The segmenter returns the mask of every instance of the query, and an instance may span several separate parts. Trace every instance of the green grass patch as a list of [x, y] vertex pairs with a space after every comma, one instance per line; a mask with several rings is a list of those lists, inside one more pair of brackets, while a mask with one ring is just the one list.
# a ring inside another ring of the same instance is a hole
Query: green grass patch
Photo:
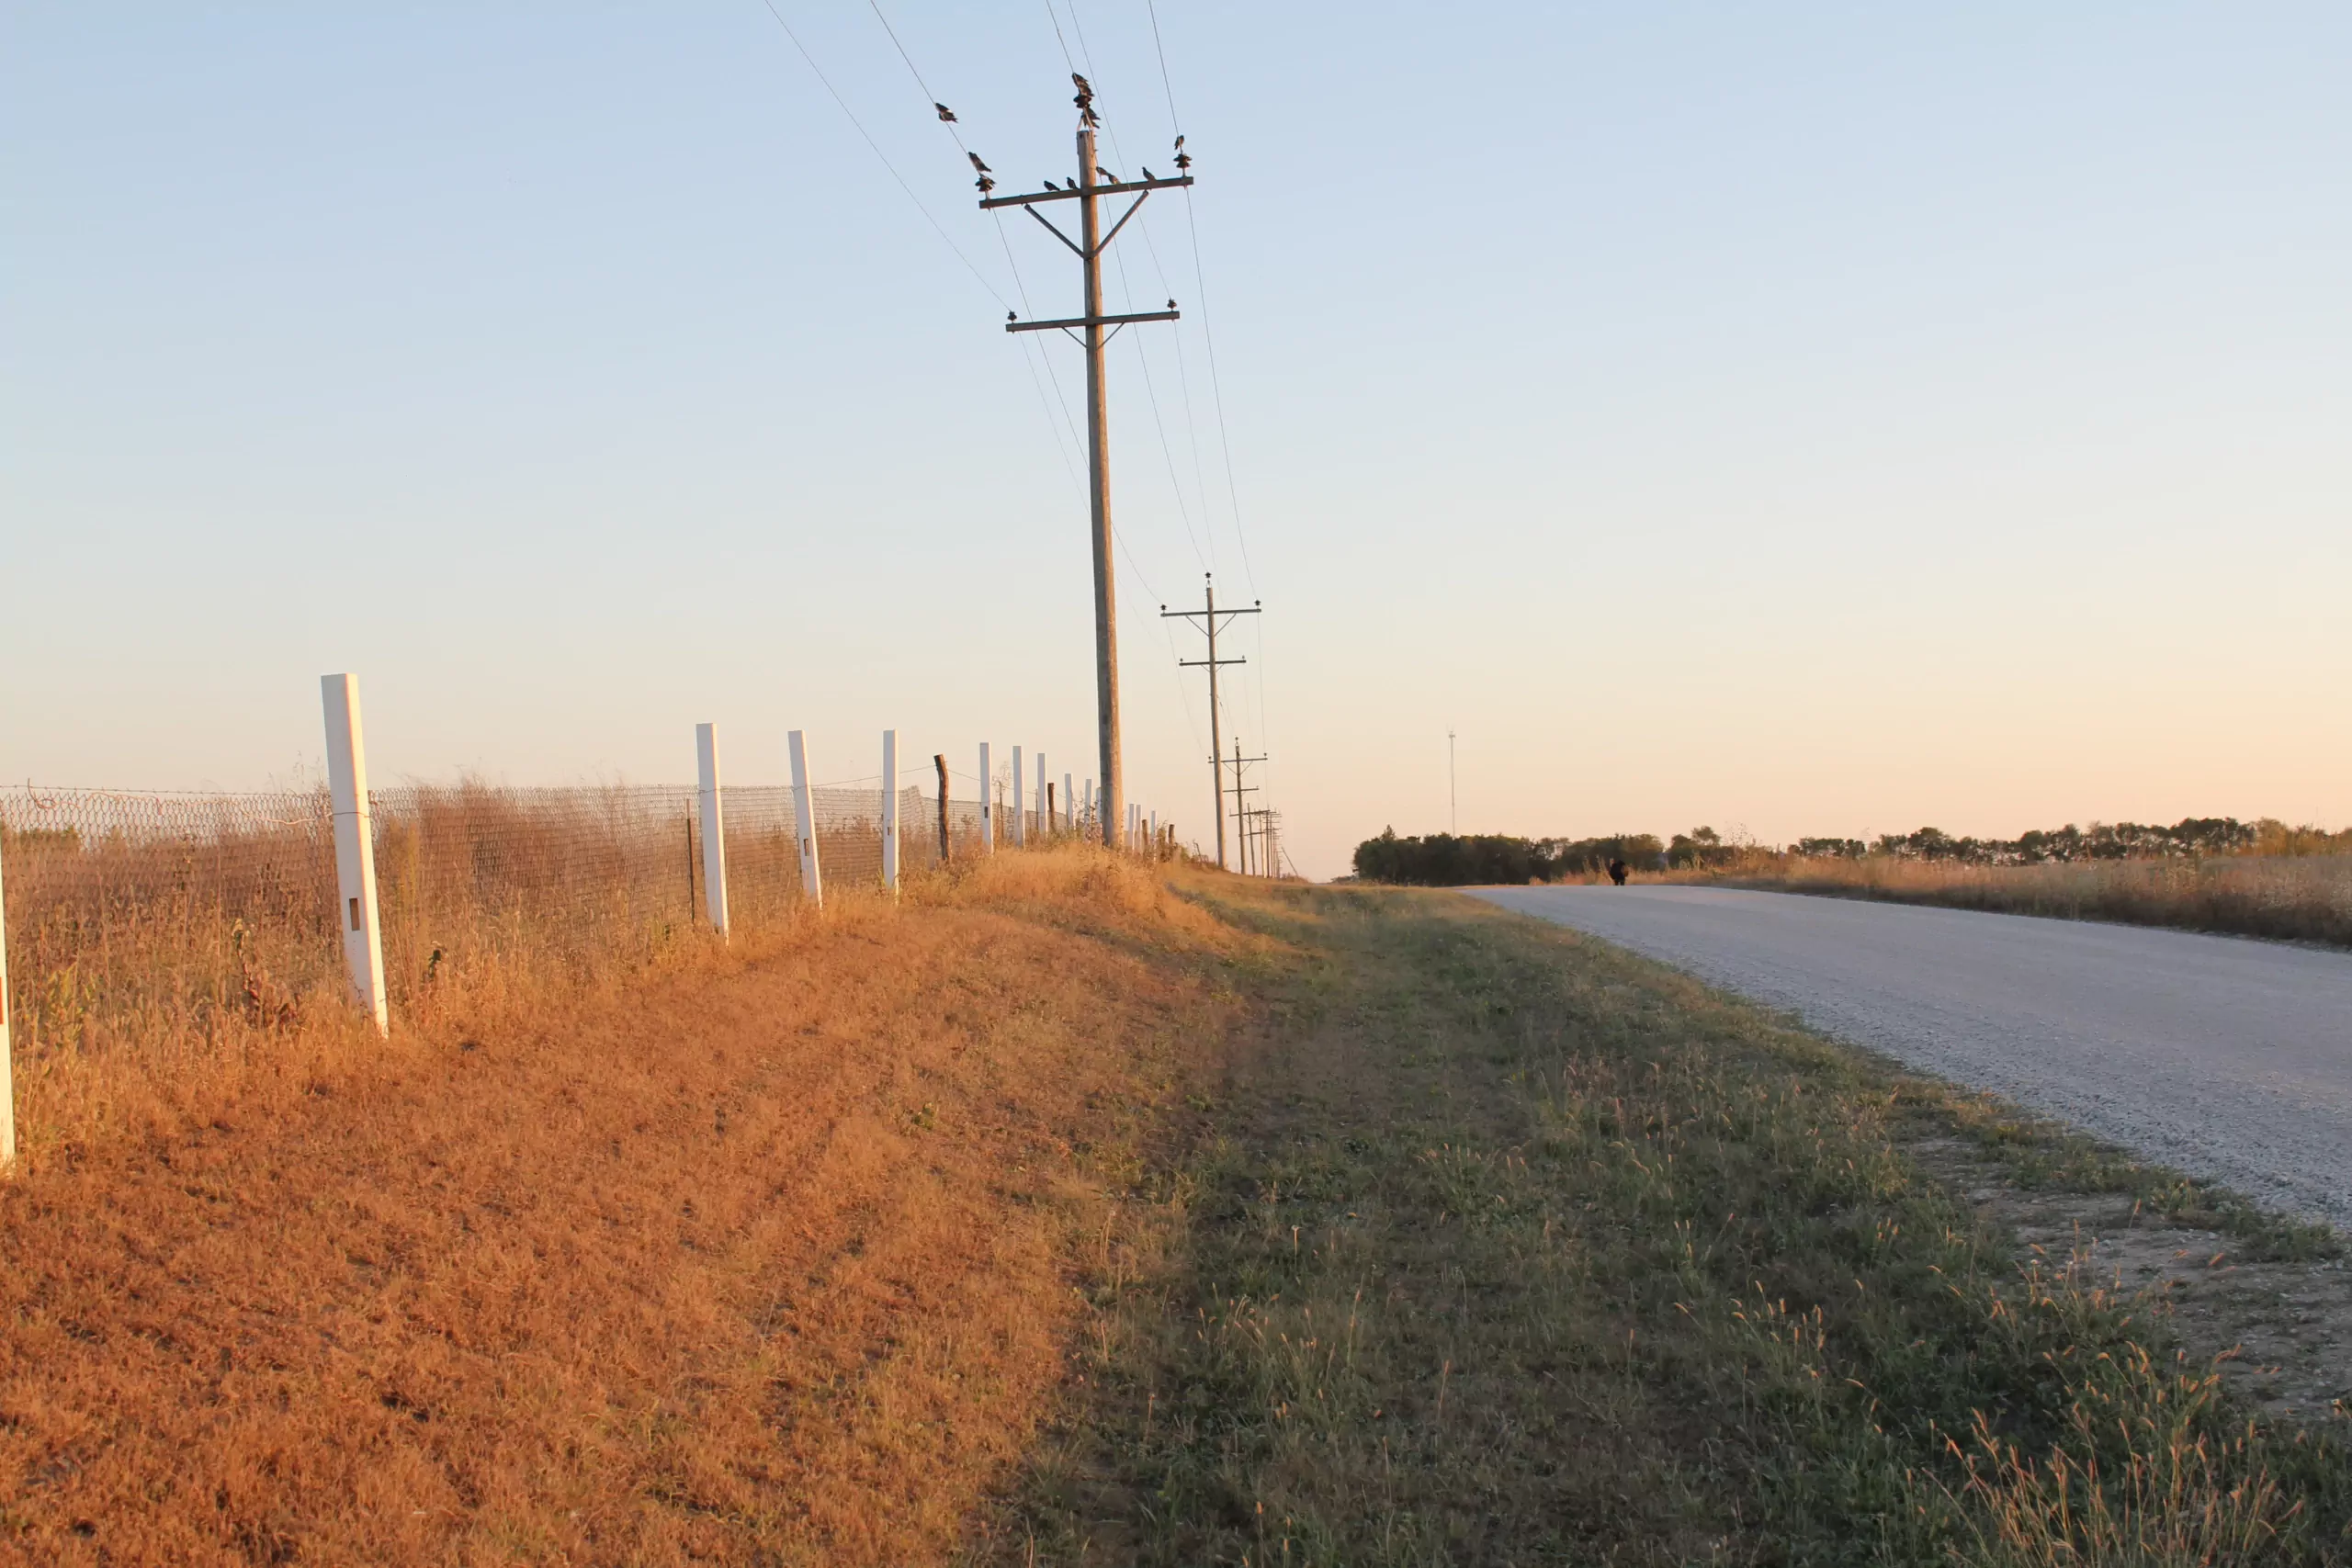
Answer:
[[1219, 914], [1272, 939], [1228, 978], [1272, 1022], [1238, 1050], [1230, 1081], [1193, 1097], [1197, 1141], [1138, 1176], [1127, 1225], [1085, 1288], [1097, 1304], [1069, 1421], [1044, 1442], [994, 1539], [1024, 1562], [1114, 1563], [2324, 1563], [2346, 1551], [2352, 1493], [2341, 1431], [2262, 1422], [2177, 1349], [2160, 1309], [2102, 1289], [2084, 1264], [2028, 1258], [1903, 1154], [1925, 1124], [1993, 1150], [2028, 1179], [2134, 1195], [2221, 1220], [2285, 1256], [2334, 1244], [1981, 1101], [1946, 1093], [1606, 944], [1440, 893], [1288, 888], [1220, 896]]

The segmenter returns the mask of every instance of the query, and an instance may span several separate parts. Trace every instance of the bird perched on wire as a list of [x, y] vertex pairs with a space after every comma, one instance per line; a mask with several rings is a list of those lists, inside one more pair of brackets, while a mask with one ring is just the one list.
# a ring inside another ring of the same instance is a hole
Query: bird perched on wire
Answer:
[[977, 174], [986, 175], [993, 172], [978, 154], [967, 150], [967, 156]]
[[1185, 139], [1181, 133], [1174, 141], [1175, 164], [1181, 175], [1190, 167], [1193, 159], [1183, 151]]
[[933, 107], [939, 120], [944, 123], [956, 123], [958, 118], [952, 109], [941, 103], [934, 102]]

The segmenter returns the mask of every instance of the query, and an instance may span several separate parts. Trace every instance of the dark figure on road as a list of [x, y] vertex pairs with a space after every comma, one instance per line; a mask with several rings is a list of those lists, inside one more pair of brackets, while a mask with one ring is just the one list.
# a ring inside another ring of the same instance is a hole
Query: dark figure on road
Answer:
[[1607, 872], [1615, 886], [1622, 886], [1626, 884], [1629, 873], [1628, 865], [1621, 859], [1613, 859], [1608, 863]]

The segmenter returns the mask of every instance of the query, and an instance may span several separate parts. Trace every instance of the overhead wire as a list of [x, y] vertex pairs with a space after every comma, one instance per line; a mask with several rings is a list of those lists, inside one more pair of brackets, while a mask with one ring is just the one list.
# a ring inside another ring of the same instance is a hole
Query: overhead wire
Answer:
[[[1034, 352], [1024, 336], [1019, 346], [1034, 387], [1044, 404], [1046, 397], [1045, 385], [1038, 380], [1038, 360], [1043, 358], [1046, 378], [1053, 387], [1052, 403], [1046, 404], [1046, 422], [1054, 433], [1057, 449], [1074, 484], [1080, 484], [1069, 447], [1064, 446], [1062, 437], [1066, 429], [1073, 446], [1083, 446], [1076, 433], [1074, 419], [1049, 357], [1040, 349]], [[876, 0], [868, 0], [870, 7], [928, 106], [935, 110], [943, 107]], [[1023, 278], [1004, 231], [1001, 213], [990, 214], [1013, 281], [1016, 293], [1021, 297], [1023, 315], [1035, 315]], [[936, 121], [962, 153], [971, 160], [971, 150], [956, 128], [958, 121], [939, 117]], [[1058, 404], [1062, 417], [1060, 425], [1055, 425], [1052, 404]], [[1011, 310], [1012, 306], [1000, 295], [998, 299]], [[773, 2], [769, 0], [769, 8], [774, 12]]]
[[771, 0], [763, 0], [763, 6], [883, 165], [937, 234], [988, 292], [1008, 310], [1012, 308], [1006, 297], [964, 252], [894, 165], [817, 62], [815, 59]]
[[[1202, 330], [1209, 367], [1213, 407], [1216, 419], [1231, 523], [1253, 600], [1258, 593], [1239, 501], [1208, 299], [1193, 191], [1186, 187], [1185, 209]], [[1172, 82], [1154, 0], [1145, 2], [1172, 130], [1181, 136], [1182, 125], [1173, 97]], [[1261, 741], [1271, 725], [1266, 692], [1264, 616], [1253, 617], [1258, 656], [1255, 673]], [[1270, 758], [1274, 749], [1269, 744], [1264, 748]]]

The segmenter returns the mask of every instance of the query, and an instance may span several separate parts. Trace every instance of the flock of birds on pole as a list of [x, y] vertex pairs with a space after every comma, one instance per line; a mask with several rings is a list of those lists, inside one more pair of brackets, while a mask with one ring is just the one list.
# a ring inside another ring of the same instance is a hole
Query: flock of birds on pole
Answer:
[[[1086, 77], [1073, 71], [1070, 77], [1078, 90], [1072, 100], [1080, 111], [1080, 120], [1090, 129], [1099, 128], [1100, 120], [1092, 106], [1093, 91]], [[984, 198], [996, 187], [992, 170], [978, 154], [967, 149], [967, 156], [976, 175], [976, 186]], [[1181, 177], [1190, 168], [1193, 160], [1184, 150], [1185, 138], [1180, 134], [1173, 142], [1174, 161]], [[953, 124], [959, 122], [956, 114], [945, 104], [934, 101], [933, 107], [941, 123]], [[1112, 185], [1125, 183], [1116, 175], [1098, 167], [1097, 174], [1105, 175]], [[1144, 182], [1159, 179], [1147, 165], [1140, 170]], [[1064, 188], [1049, 178], [1042, 182], [1047, 191]], [[1074, 191], [1080, 188], [1079, 180], [1072, 178], [1066, 188]]]
[[[1091, 129], [1099, 129], [1100, 120], [1092, 107], [1093, 90], [1086, 77], [1073, 71], [1070, 77], [1078, 90], [1073, 99], [1084, 125]], [[992, 170], [978, 153], [966, 149], [966, 154], [977, 176], [975, 185], [984, 199], [996, 186]], [[1185, 137], [1179, 133], [1173, 142], [1174, 162], [1181, 178], [1189, 169], [1193, 161], [1185, 150]], [[959, 123], [956, 112], [944, 103], [934, 101], [933, 107], [939, 121], [945, 124]], [[1119, 176], [1098, 166], [1097, 175], [1107, 176], [1107, 183], [1114, 186], [1125, 183]], [[1143, 180], [1149, 183], [1159, 178], [1147, 166], [1140, 167]], [[1042, 182], [1048, 192], [1062, 189], [1050, 178]], [[1079, 179], [1071, 178], [1067, 188], [1074, 192], [1081, 188]], [[1007, 322], [1018, 320], [1017, 313], [1008, 310]], [[1178, 307], [1172, 298], [1166, 304], [1171, 311]]]

